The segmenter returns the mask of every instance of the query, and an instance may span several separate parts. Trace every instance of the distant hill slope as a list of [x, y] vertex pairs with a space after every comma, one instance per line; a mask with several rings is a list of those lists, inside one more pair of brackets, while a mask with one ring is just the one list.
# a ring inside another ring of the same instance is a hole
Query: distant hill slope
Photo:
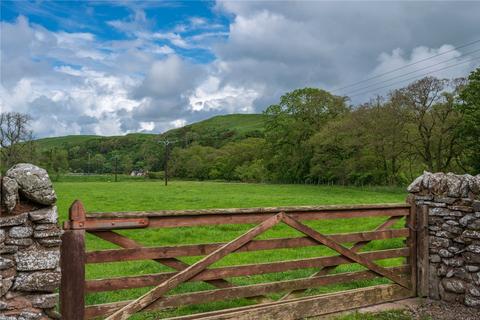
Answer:
[[[264, 132], [265, 116], [262, 114], [232, 114], [230, 115], [223, 115], [217, 116], [183, 127], [184, 128], [200, 129], [201, 128], [209, 128], [226, 129], [235, 130], [240, 133], [246, 133], [254, 131]], [[178, 129], [174, 129], [169, 131], [179, 130]]]
[[34, 142], [40, 150], [48, 150], [54, 148], [68, 148], [76, 146], [88, 145], [92, 144], [105, 146], [106, 145], [121, 145], [124, 149], [127, 144], [133, 149], [137, 149], [138, 145], [148, 141], [165, 138], [182, 141], [187, 144], [195, 142], [205, 145], [209, 145], [217, 147], [232, 141], [254, 136], [263, 136], [265, 117], [263, 114], [233, 114], [217, 116], [179, 128], [173, 129], [159, 135], [146, 133], [136, 133], [119, 136], [73, 135], [39, 139]]
[[43, 149], [49, 149], [57, 147], [61, 147], [68, 144], [79, 144], [84, 143], [91, 140], [99, 140], [103, 137], [92, 135], [69, 135], [67, 136], [44, 138], [35, 140], [37, 146]]

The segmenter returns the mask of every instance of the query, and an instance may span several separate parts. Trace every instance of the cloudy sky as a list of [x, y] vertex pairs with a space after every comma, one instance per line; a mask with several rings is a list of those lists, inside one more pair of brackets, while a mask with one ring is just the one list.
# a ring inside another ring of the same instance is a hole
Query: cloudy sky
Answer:
[[226, 1], [183, 2], [151, 1], [142, 2], [122, 1], [71, 2], [23, 1], [12, 2], [1, 0], [1, 35], [0, 58], [1, 65], [0, 106], [2, 112], [17, 111], [31, 114], [36, 137], [76, 134], [118, 135], [133, 132], [159, 132], [220, 114], [261, 112], [287, 91], [307, 86], [320, 87], [337, 94], [351, 96], [351, 104], [357, 104], [425, 75], [444, 77], [464, 76], [480, 64], [480, 2], [326, 2]]

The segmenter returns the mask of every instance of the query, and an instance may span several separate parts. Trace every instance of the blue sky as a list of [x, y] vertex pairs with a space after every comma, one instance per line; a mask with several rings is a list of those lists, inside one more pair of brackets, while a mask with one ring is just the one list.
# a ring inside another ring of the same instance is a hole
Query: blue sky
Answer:
[[[376, 94], [386, 94], [390, 90], [408, 83], [407, 79], [425, 74], [448, 78], [464, 76], [480, 63], [480, 35], [478, 31], [479, 2], [388, 2], [232, 1], [1, 1], [1, 66], [0, 105], [1, 111], [19, 111], [32, 115], [34, 132], [38, 137], [77, 134], [117, 135], [132, 132], [160, 132], [219, 114], [261, 112], [287, 91], [306, 86], [325, 88], [336, 94], [350, 96], [352, 104], [363, 103]], [[386, 76], [352, 86], [352, 84], [393, 69], [400, 70]], [[410, 64], [425, 59], [423, 63]]]
[[[215, 1], [192, 1], [183, 3], [176, 1], [156, 1], [140, 2], [126, 1], [122, 2], [108, 1], [61, 1], [57, 2], [37, 1], [2, 1], [2, 21], [14, 23], [19, 15], [27, 17], [30, 23], [40, 25], [54, 32], [64, 31], [71, 33], [91, 33], [100, 41], [122, 40], [133, 39], [138, 36], [135, 33], [136, 29], [142, 27], [149, 30], [168, 33], [173, 31], [184, 38], [189, 39], [208, 34], [212, 37], [225, 38], [228, 34], [229, 19], [227, 15], [215, 9]], [[173, 47], [179, 54], [198, 63], [209, 63], [216, 57], [206, 48], [198, 47], [186, 48], [166, 39], [157, 39], [153, 42], [159, 45], [168, 45]]]

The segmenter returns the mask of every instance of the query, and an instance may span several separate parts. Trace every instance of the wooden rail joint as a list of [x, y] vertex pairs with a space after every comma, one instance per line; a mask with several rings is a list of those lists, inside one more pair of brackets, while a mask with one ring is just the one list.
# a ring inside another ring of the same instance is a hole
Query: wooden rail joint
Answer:
[[127, 218], [105, 219], [90, 219], [90, 218], [83, 221], [66, 221], [64, 224], [64, 229], [83, 230], [102, 230], [123, 229], [144, 228], [148, 227], [149, 223], [149, 218]]

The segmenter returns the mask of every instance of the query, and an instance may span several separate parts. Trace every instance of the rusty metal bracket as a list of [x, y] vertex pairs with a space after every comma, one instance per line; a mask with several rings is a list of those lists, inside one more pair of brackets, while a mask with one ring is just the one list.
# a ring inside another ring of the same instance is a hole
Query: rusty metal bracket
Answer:
[[123, 229], [146, 228], [149, 224], [149, 218], [116, 218], [114, 219], [89, 219], [82, 221], [68, 221], [64, 222], [64, 229], [70, 229], [93, 230], [104, 230]]

